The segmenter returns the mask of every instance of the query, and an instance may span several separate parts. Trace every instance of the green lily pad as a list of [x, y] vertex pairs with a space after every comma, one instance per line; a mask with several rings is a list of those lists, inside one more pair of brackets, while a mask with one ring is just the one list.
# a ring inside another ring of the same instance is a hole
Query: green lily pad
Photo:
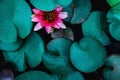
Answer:
[[[46, 11], [50, 11], [56, 8], [57, 6], [58, 5], [62, 7], [66, 7], [68, 5], [73, 1], [71, 0], [43, 0], [45, 1], [41, 0], [31, 0], [29, 1], [33, 4], [32, 5], [41, 10]], [[42, 4], [41, 5], [41, 3], [42, 3]], [[49, 6], [48, 7], [48, 5], [49, 5]], [[46, 6], [47, 6], [47, 7], [46, 8]]]
[[103, 29], [104, 27], [104, 29], [109, 27], [108, 23], [105, 21], [107, 20], [106, 17], [105, 13], [104, 13], [100, 11], [95, 11], [91, 13], [89, 17], [82, 25], [82, 32], [84, 36], [87, 36], [95, 38], [100, 41], [103, 45], [108, 45], [106, 44], [110, 43], [109, 37], [107, 36]]
[[100, 42], [94, 38], [89, 37], [85, 37], [78, 42], [79, 43], [75, 42], [73, 43], [70, 50], [70, 58], [72, 62], [73, 65], [79, 70], [83, 72], [89, 73], [95, 71], [103, 65], [107, 54], [106, 50]]
[[24, 44], [17, 50], [16, 51], [12, 51], [8, 52], [6, 50], [3, 54], [6, 61], [13, 63], [13, 66], [14, 64], [16, 70], [20, 71], [24, 71], [26, 68], [26, 61], [30, 67], [33, 68], [39, 65], [42, 60], [42, 56], [44, 52], [44, 45], [42, 39], [38, 36], [40, 35], [38, 35], [34, 32], [33, 32], [29, 35], [31, 36], [28, 36], [25, 40]]
[[20, 47], [22, 43], [22, 39], [19, 38], [18, 40], [12, 43], [7, 43], [0, 41], [0, 49], [6, 51], [14, 51]]
[[108, 4], [112, 7], [118, 3], [120, 2], [120, 0], [106, 0]]
[[69, 58], [69, 50], [72, 43], [72, 41], [68, 39], [62, 38], [56, 38], [58, 39], [53, 39], [47, 46], [46, 52], [45, 53], [43, 57], [43, 62], [44, 64], [50, 71], [63, 74], [67, 74], [73, 72], [74, 70], [74, 69], [71, 65]]
[[120, 10], [119, 6], [120, 8], [120, 3], [117, 4], [110, 9], [107, 14], [108, 22], [110, 23], [109, 26], [109, 31], [112, 37], [117, 40], [120, 41], [120, 32], [119, 34], [120, 30], [120, 22], [119, 24], [120, 20]]
[[26, 0], [14, 0], [16, 1], [11, 0], [7, 1], [9, 0], [4, 0], [0, 1], [0, 41], [7, 43], [10, 42], [15, 42], [17, 39], [17, 35], [18, 35], [22, 38], [24, 38], [29, 35], [30, 31], [31, 33], [32, 26], [31, 17], [30, 17], [32, 14], [30, 7], [25, 1]]
[[107, 58], [105, 63], [106, 67], [104, 70], [103, 74], [105, 79], [106, 80], [120, 80], [120, 63], [119, 65], [120, 59], [120, 55], [115, 55], [117, 54], [113, 55], [112, 55]]
[[28, 71], [30, 72], [26, 72], [15, 78], [15, 80], [54, 80], [51, 78], [52, 77], [47, 74], [47, 73], [40, 71]]
[[74, 80], [72, 79], [77, 80], [85, 80], [83, 76], [82, 77], [82, 73], [81, 75], [80, 73], [76, 71], [76, 72], [70, 74], [63, 78], [62, 80]]

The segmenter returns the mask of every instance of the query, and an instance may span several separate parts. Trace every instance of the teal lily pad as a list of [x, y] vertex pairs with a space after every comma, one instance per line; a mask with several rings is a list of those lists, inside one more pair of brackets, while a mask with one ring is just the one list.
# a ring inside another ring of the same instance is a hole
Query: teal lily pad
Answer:
[[28, 71], [30, 72], [26, 72], [22, 74], [15, 78], [15, 80], [53, 80], [51, 76], [50, 77], [47, 73], [40, 71]]
[[65, 19], [65, 21], [68, 21], [72, 24], [78, 24], [84, 22], [89, 15], [91, 10], [91, 1], [89, 0], [73, 0], [73, 2], [68, 6], [64, 8], [64, 11], [68, 12], [68, 18]]
[[117, 40], [120, 41], [120, 32], [119, 34], [120, 30], [120, 22], [119, 24], [120, 20], [120, 3], [117, 4], [110, 9], [107, 14], [108, 22], [110, 23], [109, 26], [109, 31], [112, 37]]
[[118, 3], [120, 3], [120, 0], [106, 0], [108, 4], [112, 7]]
[[[32, 5], [41, 10], [46, 11], [50, 11], [56, 8], [57, 6], [58, 5], [62, 7], [66, 7], [68, 5], [73, 1], [71, 0], [43, 0], [45, 1], [41, 0], [31, 0], [29, 1], [33, 4]], [[49, 5], [49, 6], [48, 7], [48, 5]]]
[[53, 79], [54, 80], [62, 80], [62, 75], [61, 74], [53, 73], [52, 72], [51, 76]]
[[10, 43], [7, 43], [0, 41], [0, 49], [6, 51], [14, 51], [18, 49], [22, 44], [22, 39], [18, 38], [18, 40], [14, 42]]
[[95, 11], [93, 12], [92, 12], [88, 18], [82, 25], [82, 32], [84, 36], [87, 36], [95, 38], [100, 41], [103, 45], [108, 45], [106, 44], [110, 43], [109, 37], [108, 37], [104, 31], [104, 30], [108, 28], [109, 26], [107, 22], [107, 19], [105, 13], [100, 11]]
[[83, 72], [89, 73], [95, 71], [103, 65], [107, 54], [106, 50], [102, 44], [97, 40], [94, 38], [89, 37], [85, 37], [78, 42], [74, 42], [71, 47], [70, 52], [70, 58], [72, 62], [73, 65], [79, 70]]
[[1, 0], [0, 3], [0, 41], [7, 43], [10, 42], [15, 42], [17, 40], [17, 36], [21, 37], [19, 38], [24, 38], [29, 35], [29, 32], [30, 34], [32, 28], [32, 24], [31, 17], [30, 17], [32, 14], [30, 7], [25, 1], [26, 0], [14, 0], [16, 1], [11, 0], [7, 1], [9, 0]]
[[72, 79], [77, 80], [85, 80], [81, 73], [77, 71], [75, 72], [74, 72], [68, 75], [61, 80], [74, 80]]
[[107, 58], [105, 63], [106, 67], [103, 72], [103, 73], [105, 80], [120, 80], [120, 63], [119, 65], [120, 59], [120, 55], [115, 54], [113, 55], [112, 55]]
[[74, 69], [71, 64], [69, 58], [69, 50], [72, 43], [72, 41], [68, 39], [62, 38], [55, 38], [57, 39], [53, 39], [47, 46], [46, 51], [43, 57], [43, 62], [44, 64], [50, 71], [63, 74], [67, 74], [73, 72], [74, 70]]
[[4, 52], [3, 54], [6, 61], [13, 63], [13, 66], [14, 64], [16, 70], [20, 71], [24, 71], [26, 68], [26, 61], [30, 67], [33, 68], [39, 65], [42, 60], [42, 56], [44, 52], [44, 45], [42, 40], [39, 35], [34, 32], [32, 32], [25, 40], [24, 44], [17, 50], [16, 51], [12, 51], [8, 52], [9, 51], [4, 51]]

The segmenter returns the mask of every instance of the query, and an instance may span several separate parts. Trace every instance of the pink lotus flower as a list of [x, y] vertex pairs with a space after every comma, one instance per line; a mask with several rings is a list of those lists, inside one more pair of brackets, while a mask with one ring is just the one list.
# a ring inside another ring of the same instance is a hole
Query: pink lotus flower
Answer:
[[66, 27], [63, 22], [62, 19], [66, 18], [68, 16], [67, 13], [68, 12], [60, 12], [62, 11], [62, 7], [57, 7], [55, 10], [47, 12], [46, 11], [42, 11], [37, 9], [33, 9], [34, 15], [33, 13], [32, 20], [34, 22], [39, 22], [35, 25], [34, 30], [35, 31], [39, 30], [44, 27], [45, 27], [45, 31], [46, 30], [48, 34], [52, 32], [54, 28], [58, 29], [62, 28], [65, 29]]

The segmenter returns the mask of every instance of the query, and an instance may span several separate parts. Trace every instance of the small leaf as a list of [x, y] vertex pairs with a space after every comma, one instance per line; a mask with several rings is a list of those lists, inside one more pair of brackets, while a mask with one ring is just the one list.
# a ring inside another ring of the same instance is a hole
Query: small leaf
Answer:
[[0, 41], [0, 49], [6, 51], [14, 51], [20, 47], [22, 43], [22, 39], [18, 38], [18, 40], [14, 42], [10, 43], [7, 43]]
[[57, 30], [59, 31], [54, 32], [51, 34], [52, 38], [61, 38], [59, 37], [67, 38], [71, 40], [74, 40], [74, 36], [72, 30], [69, 28], [66, 29], [62, 30], [64, 29]]
[[30, 72], [26, 72], [15, 78], [15, 80], [53, 80], [47, 73], [40, 71], [28, 71]]
[[82, 32], [84, 36], [88, 36], [93, 37], [100, 41], [103, 45], [108, 45], [106, 44], [110, 43], [110, 41], [108, 37], [104, 31], [103, 28], [105, 29], [107, 25], [107, 28], [109, 26], [107, 22], [105, 21], [107, 20], [105, 14], [103, 12], [99, 11], [95, 11], [91, 13], [89, 17], [82, 25]]
[[9, 52], [4, 52], [4, 57], [6, 61], [13, 63], [13, 65], [15, 65], [16, 70], [20, 71], [24, 71], [26, 68], [26, 63], [25, 65], [26, 61], [27, 61], [30, 67], [34, 68], [35, 67], [40, 64], [40, 63], [42, 60], [42, 56], [44, 52], [44, 45], [42, 39], [38, 36], [40, 35], [38, 35], [34, 32], [32, 32], [28, 38], [27, 36], [27, 40], [26, 38], [24, 43], [18, 50]]
[[118, 3], [120, 2], [120, 0], [106, 0], [108, 4], [112, 7]]

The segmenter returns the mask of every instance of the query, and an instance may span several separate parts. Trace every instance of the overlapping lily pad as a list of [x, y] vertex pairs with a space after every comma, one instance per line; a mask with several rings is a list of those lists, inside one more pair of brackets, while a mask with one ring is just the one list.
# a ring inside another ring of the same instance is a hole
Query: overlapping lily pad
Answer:
[[9, 0], [0, 0], [0, 41], [7, 43], [10, 42], [15, 42], [17, 40], [17, 36], [18, 36], [23, 39], [24, 38], [29, 35], [29, 32], [30, 34], [32, 28], [32, 24], [31, 17], [30, 17], [32, 13], [30, 7], [25, 1], [26, 0], [14, 0], [16, 1], [11, 0], [7, 1]]
[[22, 74], [15, 78], [15, 80], [53, 80], [51, 76], [50, 77], [47, 73], [40, 71], [28, 71], [30, 72], [26, 72]]
[[62, 7], [66, 7], [68, 5], [73, 1], [71, 0], [43, 0], [45, 1], [41, 0], [30, 0], [31, 3], [37, 8], [44, 11], [50, 11], [56, 8], [58, 5]]
[[112, 37], [117, 40], [120, 41], [120, 3], [117, 4], [110, 9], [107, 14], [108, 22], [110, 23], [109, 27], [109, 31]]
[[72, 43], [72, 41], [68, 39], [62, 38], [56, 38], [58, 39], [53, 39], [47, 46], [46, 52], [45, 53], [43, 57], [43, 62], [44, 64], [50, 71], [63, 74], [67, 74], [73, 72], [74, 70], [74, 69], [70, 62], [69, 55], [69, 50]]
[[114, 54], [116, 55], [112, 55], [107, 58], [105, 63], [106, 65], [106, 67], [103, 73], [105, 80], [120, 80], [120, 63], [119, 65], [120, 59], [120, 55]]
[[108, 25], [106, 16], [104, 12], [100, 11], [95, 11], [91, 13], [89, 17], [82, 25], [82, 32], [84, 36], [88, 36], [93, 37], [100, 41], [103, 45], [108, 45], [106, 44], [110, 43], [109, 37], [108, 37], [104, 31], [104, 30], [108, 29], [109, 25]]
[[9, 51], [13, 51], [18, 49], [22, 44], [22, 39], [18, 38], [18, 40], [14, 42], [10, 43], [7, 43], [0, 41], [0, 50]]
[[75, 42], [73, 43], [70, 50], [70, 57], [73, 65], [79, 70], [83, 72], [89, 73], [95, 71], [103, 65], [106, 57], [107, 53], [105, 49], [101, 43], [97, 40], [94, 38], [89, 37], [85, 37], [82, 39], [78, 42], [79, 43]]
[[33, 68], [39, 65], [42, 60], [42, 56], [44, 52], [44, 45], [42, 40], [39, 35], [38, 35], [34, 32], [32, 32], [25, 40], [23, 45], [17, 50], [16, 51], [12, 51], [8, 52], [6, 51], [3, 53], [4, 55], [5, 60], [9, 62], [13, 63], [14, 66], [16, 70], [20, 71], [24, 71], [26, 68], [26, 62], [27, 62], [29, 66]]
[[108, 4], [112, 7], [118, 3], [120, 3], [120, 0], [106, 0]]
[[81, 73], [77, 71], [75, 72], [74, 72], [68, 75], [61, 80], [74, 80], [72, 79], [77, 80], [85, 80]]
[[73, 24], [76, 24], [84, 22], [87, 17], [89, 16], [91, 9], [91, 1], [89, 0], [73, 0], [73, 2], [68, 6], [64, 8], [64, 11], [68, 12], [68, 18], [64, 19], [67, 21], [68, 21]]

